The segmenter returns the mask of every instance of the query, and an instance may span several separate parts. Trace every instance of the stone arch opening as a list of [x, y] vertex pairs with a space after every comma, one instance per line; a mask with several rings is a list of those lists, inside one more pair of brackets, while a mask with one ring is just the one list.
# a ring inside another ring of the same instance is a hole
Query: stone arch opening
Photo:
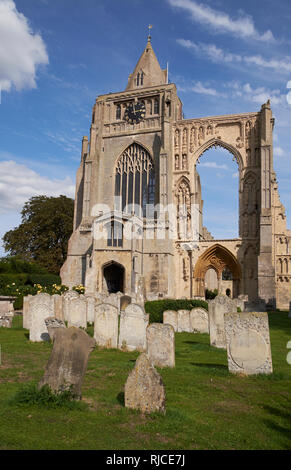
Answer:
[[[206, 278], [207, 273], [211, 268], [217, 274], [218, 284], [217, 289], [219, 293], [226, 294], [226, 290], [230, 289], [232, 297], [237, 297], [240, 293], [240, 285], [242, 277], [242, 273], [240, 264], [234, 255], [225, 247], [219, 244], [216, 244], [209, 248], [201, 255], [196, 263], [193, 274], [194, 282], [195, 295], [204, 297], [206, 288], [207, 276]], [[227, 280], [223, 279], [223, 273], [226, 269], [231, 275], [231, 279]], [[226, 285], [225, 282], [231, 282], [233, 285]]]
[[114, 261], [112, 261], [103, 266], [103, 276], [104, 290], [109, 293], [115, 293], [120, 292], [124, 293], [125, 283], [125, 268], [120, 264]]
[[218, 240], [238, 238], [240, 225], [240, 202], [239, 179], [240, 172], [239, 168], [241, 164], [239, 156], [227, 145], [219, 145], [215, 142], [201, 147], [194, 166], [194, 179], [195, 185], [194, 189], [196, 202], [200, 207], [201, 218], [203, 226], [202, 239], [208, 239], [209, 232], [213, 238]]

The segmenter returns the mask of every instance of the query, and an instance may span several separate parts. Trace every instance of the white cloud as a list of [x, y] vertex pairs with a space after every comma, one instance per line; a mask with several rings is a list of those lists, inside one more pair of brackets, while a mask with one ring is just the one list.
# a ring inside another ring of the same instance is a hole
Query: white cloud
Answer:
[[277, 73], [287, 72], [291, 73], [291, 58], [287, 56], [285, 59], [266, 59], [259, 55], [253, 56], [244, 56], [227, 52], [213, 44], [195, 43], [193, 41], [182, 39], [178, 39], [177, 42], [182, 46], [193, 51], [198, 55], [206, 57], [215, 63], [234, 64], [239, 64], [251, 66], [255, 65], [260, 68], [273, 70]]
[[16, 6], [13, 0], [0, 0], [0, 88], [4, 91], [10, 91], [13, 86], [18, 90], [26, 88], [36, 88], [36, 71], [38, 66], [48, 64], [48, 56], [46, 51], [46, 47], [40, 35], [32, 32], [27, 19], [24, 15], [17, 11]]
[[251, 16], [240, 13], [238, 18], [234, 19], [224, 12], [213, 9], [205, 4], [199, 3], [193, 0], [167, 0], [174, 7], [183, 9], [190, 13], [191, 19], [196, 22], [209, 26], [214, 32], [223, 33], [229, 33], [237, 37], [245, 39], [249, 39], [266, 42], [275, 42], [275, 39], [271, 31], [269, 30], [261, 34], [257, 31]]
[[279, 89], [270, 90], [265, 87], [261, 87], [253, 88], [249, 83], [243, 84], [236, 82], [231, 82], [226, 84], [227, 87], [232, 89], [232, 97], [239, 98], [243, 98], [258, 104], [266, 103], [270, 98], [272, 105], [282, 105], [285, 101], [285, 94], [281, 94]]
[[70, 177], [66, 177], [63, 179], [52, 179], [40, 175], [26, 166], [21, 164], [19, 164], [12, 160], [0, 162], [0, 213], [4, 214], [13, 211], [21, 210], [26, 201], [33, 196], [40, 195], [44, 195], [56, 197], [63, 195], [74, 198], [75, 188], [74, 184]]
[[204, 162], [200, 163], [200, 166], [205, 167], [216, 169], [220, 169], [227, 170], [229, 169], [227, 165], [223, 164], [218, 164], [215, 162]]
[[282, 157], [286, 155], [286, 152], [279, 146], [278, 146], [274, 148], [274, 156]]

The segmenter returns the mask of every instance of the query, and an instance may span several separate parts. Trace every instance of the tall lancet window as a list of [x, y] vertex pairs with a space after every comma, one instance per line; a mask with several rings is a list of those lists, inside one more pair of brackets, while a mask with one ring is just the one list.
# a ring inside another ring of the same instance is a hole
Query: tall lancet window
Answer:
[[148, 207], [148, 212], [146, 205], [153, 206], [155, 202], [155, 178], [153, 161], [149, 153], [141, 146], [137, 144], [132, 144], [126, 149], [118, 160], [115, 172], [115, 210], [123, 211], [127, 213], [135, 213], [136, 215], [145, 217], [147, 214], [150, 218], [153, 212], [151, 207]]

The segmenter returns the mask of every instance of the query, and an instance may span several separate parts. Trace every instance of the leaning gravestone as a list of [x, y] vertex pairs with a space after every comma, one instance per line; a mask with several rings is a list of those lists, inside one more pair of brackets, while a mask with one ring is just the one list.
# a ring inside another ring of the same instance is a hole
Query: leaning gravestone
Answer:
[[76, 291], [70, 290], [68, 291], [67, 291], [62, 295], [63, 303], [63, 316], [65, 321], [68, 321], [69, 319], [69, 308], [70, 300], [74, 298], [79, 298], [79, 294]]
[[45, 319], [45, 322], [48, 332], [50, 338], [53, 339], [54, 329], [57, 328], [66, 328], [66, 326], [64, 322], [55, 317], [47, 317], [49, 318]]
[[94, 329], [94, 337], [98, 346], [105, 348], [118, 348], [118, 310], [115, 306], [108, 304], [101, 304], [96, 306], [95, 310]]
[[175, 367], [175, 334], [174, 329], [170, 324], [153, 323], [147, 327], [146, 335], [147, 337], [147, 354], [150, 361], [153, 365], [161, 368], [166, 367]]
[[209, 333], [209, 321], [208, 314], [207, 310], [206, 310], [201, 307], [197, 307], [199, 308], [195, 308], [190, 311], [190, 323], [191, 329], [193, 332], [204, 333]]
[[131, 351], [135, 350], [142, 351], [146, 351], [146, 329], [149, 322], [149, 315], [145, 313], [144, 309], [139, 305], [135, 304], [131, 304], [126, 307], [125, 311], [122, 311], [120, 315], [120, 322], [119, 343], [118, 347], [123, 350]]
[[74, 326], [78, 328], [86, 328], [87, 326], [87, 305], [85, 297], [81, 295], [77, 298], [70, 298], [69, 303], [68, 327]]
[[168, 324], [172, 326], [175, 332], [179, 331], [178, 330], [178, 315], [177, 311], [168, 310], [164, 312], [163, 313], [163, 324]]
[[209, 319], [210, 344], [215, 347], [220, 348], [226, 349], [226, 343], [224, 321], [224, 314], [227, 313], [237, 312], [237, 308], [234, 301], [227, 296], [222, 295], [218, 295], [212, 300], [208, 303]]
[[225, 313], [225, 328], [229, 372], [248, 375], [255, 374], [269, 374], [273, 373], [268, 318], [267, 312], [250, 312], [236, 313]]
[[165, 388], [161, 377], [154, 367], [145, 353], [143, 353], [138, 358], [132, 371], [129, 376], [125, 385], [125, 407], [139, 410], [144, 413], [150, 413], [155, 412], [166, 413], [165, 403], [166, 399], [165, 394]]
[[44, 341], [48, 341], [49, 339], [48, 331], [44, 320], [48, 317], [54, 316], [54, 304], [52, 298], [49, 294], [45, 293], [40, 293], [30, 299], [29, 304], [29, 308], [31, 316], [30, 319], [30, 330], [29, 337], [30, 341], [37, 342]]
[[190, 322], [190, 311], [188, 310], [178, 310], [178, 332], [192, 332]]
[[95, 346], [95, 340], [82, 330], [75, 327], [66, 328], [60, 327], [52, 327], [49, 332], [52, 335], [53, 347], [49, 360], [46, 367], [44, 375], [39, 384], [39, 388], [47, 385], [56, 393], [68, 390], [71, 390], [74, 396], [80, 399], [83, 379], [86, 371], [89, 355]]

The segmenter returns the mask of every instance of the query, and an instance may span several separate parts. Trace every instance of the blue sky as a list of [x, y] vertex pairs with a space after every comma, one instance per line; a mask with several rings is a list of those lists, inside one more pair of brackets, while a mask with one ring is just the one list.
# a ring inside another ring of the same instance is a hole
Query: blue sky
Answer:
[[[79, 164], [82, 137], [89, 134], [92, 106], [97, 95], [125, 89], [128, 76], [133, 70], [146, 44], [148, 24], [152, 24], [152, 44], [162, 67], [169, 63], [170, 80], [178, 85], [179, 95], [183, 102], [185, 118], [256, 111], [270, 98], [276, 122], [274, 140], [274, 163], [278, 178], [281, 199], [286, 208], [290, 223], [291, 211], [291, 147], [290, 143], [291, 111], [291, 93], [288, 105], [287, 94], [291, 89], [291, 2], [287, 0], [259, 0], [255, 1], [217, 0], [198, 1], [187, 0], [0, 0], [0, 85], [2, 90], [0, 112], [0, 236], [20, 223], [20, 211], [25, 201], [37, 194], [74, 196], [75, 173]], [[207, 152], [203, 155], [199, 169], [205, 203], [204, 222], [217, 238], [231, 238], [237, 236], [237, 167], [229, 153], [217, 150]]]

